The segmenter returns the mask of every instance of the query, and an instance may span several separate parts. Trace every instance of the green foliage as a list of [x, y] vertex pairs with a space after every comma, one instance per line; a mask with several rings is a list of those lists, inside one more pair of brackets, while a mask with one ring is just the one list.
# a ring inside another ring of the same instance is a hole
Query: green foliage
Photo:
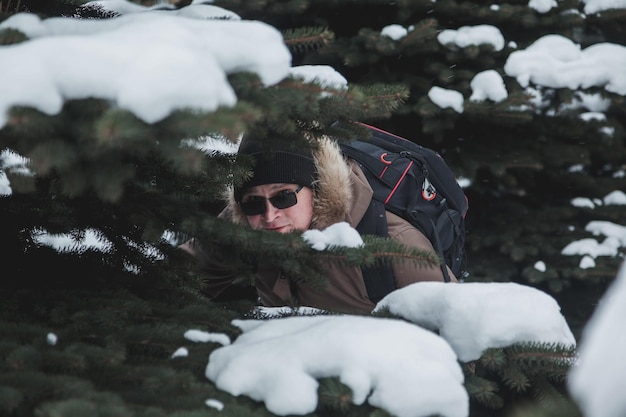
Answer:
[[470, 375], [466, 377], [465, 386], [469, 396], [476, 402], [489, 409], [500, 409], [504, 404], [503, 398], [498, 394], [499, 388], [496, 382], [474, 375]]
[[310, 50], [315, 50], [330, 44], [334, 39], [334, 34], [326, 28], [307, 27], [303, 28], [299, 28], [287, 29], [282, 32], [286, 46], [289, 47], [292, 53], [301, 53]]
[[343, 384], [336, 378], [327, 378], [320, 381], [320, 385], [318, 391], [318, 395], [320, 403], [332, 410], [335, 410], [342, 413], [346, 413], [348, 411], [353, 400], [352, 396], [352, 392], [347, 386]]
[[546, 404], [571, 402], [565, 387], [565, 379], [576, 358], [576, 348], [558, 345], [541, 343], [520, 343], [504, 348], [491, 348], [486, 350], [478, 360], [463, 365], [465, 377], [465, 385], [473, 405], [473, 415], [508, 416], [512, 409], [521, 404], [530, 404], [536, 401]]
[[317, 410], [312, 416], [329, 417], [355, 417], [359, 416], [376, 417], [392, 417], [390, 414], [381, 409], [377, 409], [367, 404], [357, 405], [353, 404], [352, 392], [347, 386], [340, 382], [338, 378], [324, 378], [319, 380], [318, 396], [319, 400], [319, 404]]
[[[22, 42], [28, 38], [21, 32], [17, 30], [11, 29], [6, 29], [1, 31], [0, 32], [0, 46], [16, 44]], [[0, 21], [2, 20], [0, 17]]]
[[[194, 345], [184, 338], [185, 330], [194, 329], [227, 333], [232, 338], [240, 332], [228, 324], [238, 314], [198, 297], [191, 303], [180, 298], [160, 302], [152, 297], [145, 299], [127, 291], [111, 290], [106, 292], [49, 290], [41, 291], [30, 289], [10, 293], [5, 291], [1, 292], [3, 309], [0, 313], [0, 328], [4, 337], [0, 346], [0, 415], [23, 416], [39, 415], [46, 416], [66, 415], [131, 416], [172, 415], [176, 412], [206, 412], [204, 401], [216, 394], [202, 373], [209, 353], [219, 345], [212, 343]], [[180, 346], [187, 346], [190, 353], [187, 357], [171, 357]], [[53, 333], [56, 339], [46, 339]]]
[[299, 233], [279, 234], [266, 231], [243, 228], [223, 220], [208, 217], [190, 222], [189, 228], [193, 228], [192, 233], [202, 244], [205, 249], [214, 254], [217, 259], [224, 260], [223, 265], [230, 271], [225, 273], [234, 276], [249, 274], [253, 264], [259, 262], [264, 265], [271, 265], [284, 271], [294, 280], [320, 289], [327, 283], [323, 268], [326, 264], [359, 265], [370, 265], [389, 260], [395, 262], [412, 262], [418, 265], [428, 266], [439, 265], [439, 259], [434, 253], [422, 251], [407, 247], [393, 240], [372, 236], [364, 236], [364, 246], [352, 248], [340, 246], [331, 246], [323, 251], [314, 250], [304, 241]]

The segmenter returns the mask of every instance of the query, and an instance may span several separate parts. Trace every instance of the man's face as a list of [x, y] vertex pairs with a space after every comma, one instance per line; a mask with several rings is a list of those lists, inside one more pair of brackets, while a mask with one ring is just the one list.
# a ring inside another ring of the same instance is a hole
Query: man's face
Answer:
[[[256, 186], [246, 190], [242, 197], [242, 205], [253, 200], [257, 204], [265, 203], [265, 211], [261, 214], [251, 215], [247, 215], [247, 219], [250, 226], [255, 229], [263, 229], [282, 233], [286, 233], [297, 230], [307, 230], [312, 222], [313, 212], [313, 192], [311, 188], [307, 187], [303, 187], [298, 191], [299, 186], [296, 184], [275, 183]], [[296, 204], [282, 209], [274, 206], [270, 199], [277, 196], [277, 199], [289, 200], [293, 197], [296, 197]], [[291, 193], [297, 193], [292, 196]]]

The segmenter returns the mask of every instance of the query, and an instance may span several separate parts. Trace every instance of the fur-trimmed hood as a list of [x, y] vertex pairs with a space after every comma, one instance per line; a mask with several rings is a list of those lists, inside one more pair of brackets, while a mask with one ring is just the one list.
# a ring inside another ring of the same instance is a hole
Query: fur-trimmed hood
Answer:
[[[353, 204], [353, 192], [352, 169], [350, 165], [343, 155], [336, 141], [328, 137], [324, 137], [319, 140], [318, 148], [312, 152], [317, 172], [317, 179], [315, 185], [313, 220], [311, 227], [317, 229], [323, 229], [333, 224], [344, 220], [348, 217]], [[223, 214], [227, 218], [236, 223], [243, 224], [247, 223], [246, 217], [235, 200], [233, 189], [229, 189], [226, 194], [227, 206]]]

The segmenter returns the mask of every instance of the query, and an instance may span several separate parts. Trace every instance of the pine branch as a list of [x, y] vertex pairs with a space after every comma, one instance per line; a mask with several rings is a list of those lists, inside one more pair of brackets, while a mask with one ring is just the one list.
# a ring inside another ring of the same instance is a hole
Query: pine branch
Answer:
[[490, 409], [499, 409], [503, 406], [504, 402], [503, 398], [498, 393], [498, 388], [497, 384], [484, 378], [474, 375], [465, 378], [464, 385], [471, 399]]
[[379, 262], [389, 261], [396, 262], [411, 262], [416, 265], [421, 265], [427, 267], [435, 267], [440, 264], [440, 260], [435, 253], [421, 250], [406, 246], [394, 240], [373, 236], [366, 235], [362, 237], [364, 242], [364, 246], [357, 248], [350, 248], [335, 246], [329, 247], [325, 252], [320, 252], [318, 256], [315, 252], [311, 252], [312, 255], [328, 261], [334, 263], [339, 263], [350, 266], [371, 266]]
[[334, 33], [325, 27], [302, 27], [300, 28], [284, 30], [282, 33], [284, 38], [285, 43], [292, 52], [298, 52], [300, 53], [309, 50], [314, 50], [319, 49], [331, 43], [335, 37]]
[[526, 374], [533, 375], [544, 375], [553, 380], [558, 381], [563, 381], [577, 357], [576, 348], [557, 344], [537, 343], [521, 343], [512, 346], [505, 349], [507, 356], [511, 362], [522, 368]]
[[492, 348], [485, 351], [479, 360], [464, 365], [464, 370], [466, 377], [466, 387], [471, 398], [483, 406], [492, 409], [498, 409], [502, 407], [512, 399], [518, 401], [522, 398], [534, 401], [543, 400], [548, 402], [556, 398], [563, 398], [565, 394], [564, 381], [568, 371], [575, 359], [575, 348], [546, 343], [519, 343], [505, 348]]
[[531, 387], [531, 382], [527, 375], [517, 366], [509, 365], [501, 370], [500, 374], [505, 385], [510, 389], [519, 393], [524, 392]]
[[501, 368], [506, 364], [507, 360], [504, 350], [495, 348], [489, 348], [482, 354], [479, 360], [481, 365], [485, 367], [488, 371], [495, 371]]
[[327, 407], [334, 411], [346, 412], [352, 404], [353, 397], [351, 389], [344, 384], [340, 382], [338, 378], [324, 378], [319, 381], [320, 385], [318, 389], [318, 395], [320, 403], [323, 407]]

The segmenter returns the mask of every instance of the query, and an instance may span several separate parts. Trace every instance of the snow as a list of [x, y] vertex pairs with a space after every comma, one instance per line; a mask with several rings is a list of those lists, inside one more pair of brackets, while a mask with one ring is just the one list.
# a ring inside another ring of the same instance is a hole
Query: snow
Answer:
[[232, 324], [244, 331], [235, 341], [211, 352], [205, 374], [219, 388], [235, 396], [244, 395], [264, 403], [268, 410], [277, 415], [301, 415], [314, 411], [317, 405], [318, 378], [337, 377], [352, 390], [354, 404], [369, 403], [399, 417], [438, 416], [467, 416], [469, 412], [469, 398], [463, 386], [463, 376], [459, 363], [478, 359], [485, 349], [509, 346], [516, 343], [551, 343], [574, 348], [576, 342], [555, 300], [540, 290], [514, 283], [475, 283], [453, 284], [434, 282], [420, 282], [394, 291], [378, 303], [374, 313], [387, 310], [405, 320], [380, 317], [320, 314], [319, 310], [300, 309], [293, 318], [279, 315], [289, 313], [289, 307], [262, 309], [271, 316], [271, 309], [281, 312], [269, 320], [234, 320]]
[[219, 411], [220, 411], [224, 409], [224, 405], [221, 401], [213, 399], [207, 399], [205, 402], [205, 403], [208, 407], [213, 408]]
[[419, 282], [393, 292], [380, 301], [374, 311], [385, 309], [398, 316], [436, 332], [451, 345], [460, 361], [467, 362], [478, 359], [487, 348], [505, 347], [520, 342], [531, 342], [559, 344], [565, 346], [575, 346], [576, 342], [555, 300], [547, 294], [534, 288], [514, 283], [464, 283], [460, 285], [452, 285], [440, 282]]
[[185, 16], [207, 19], [212, 18], [241, 20], [238, 15], [230, 11], [217, 6], [207, 4], [207, 0], [193, 0], [189, 6], [177, 9], [172, 5], [165, 3], [159, 3], [154, 6], [145, 6], [123, 0], [103, 0], [101, 1], [92, 1], [84, 3], [81, 7], [86, 8], [95, 7], [107, 11], [123, 15], [129, 13], [164, 10], [163, 12]]
[[623, 355], [626, 350], [626, 336], [623, 319], [626, 315], [626, 261], [622, 266], [615, 280], [602, 298], [592, 317], [588, 322], [582, 334], [579, 349], [579, 361], [571, 370], [567, 379], [569, 391], [579, 404], [585, 417], [623, 417], [626, 413], [626, 398], [623, 394], [623, 388], [626, 384], [626, 362]]
[[[219, 343], [207, 362], [206, 375], [220, 389], [262, 401], [275, 415], [302, 414], [313, 411], [317, 403], [317, 378], [337, 376], [352, 390], [355, 404], [367, 402], [396, 416], [468, 416], [469, 405], [459, 361], [476, 359], [487, 348], [525, 342], [576, 344], [555, 300], [539, 290], [513, 283], [418, 283], [391, 293], [376, 306], [378, 312], [387, 309], [404, 320], [369, 316], [330, 315], [313, 308], [257, 308], [262, 320], [236, 320], [243, 333], [233, 341], [226, 335], [191, 328], [180, 337], [190, 343]], [[0, 66], [0, 78], [12, 81], [2, 84], [0, 98], [0, 130], [7, 122], [7, 111], [14, 105], [30, 106], [48, 114], [57, 114], [65, 100], [96, 96], [129, 110], [147, 122], [159, 121], [180, 107], [209, 112], [238, 101], [226, 77], [238, 71], [254, 71], [268, 87], [291, 75], [338, 89], [347, 88], [346, 78], [328, 66], [291, 67], [291, 57], [278, 30], [261, 22], [245, 21], [226, 10], [197, 1], [178, 10], [164, 12], [118, 0], [98, 2], [123, 16], [102, 21], [55, 18], [42, 20], [32, 14], [18, 14], [0, 23], [0, 29], [16, 28], [32, 39], [16, 45], [0, 46], [0, 62], [12, 62], [11, 66]], [[470, 101], [503, 101], [507, 96], [502, 77], [512, 77], [534, 95], [539, 106], [543, 89], [599, 87], [626, 96], [626, 48], [605, 42], [584, 48], [558, 35], [546, 35], [525, 49], [511, 53], [502, 75], [489, 70], [474, 77]], [[580, 358], [570, 377], [571, 392], [581, 403], [587, 417], [618, 417], [626, 414], [626, 398], [621, 393], [626, 382], [625, 339], [622, 322], [625, 313], [626, 267], [624, 266], [583, 334]], [[580, 268], [594, 268], [597, 256], [615, 256], [618, 249], [626, 246], [626, 226], [593, 220], [584, 227], [593, 237], [573, 241], [562, 250], [564, 255], [581, 257]], [[442, 32], [439, 41], [450, 47], [490, 44], [496, 52], [504, 48], [505, 40], [497, 28], [483, 25]], [[37, 242], [64, 251], [79, 251], [87, 247], [110, 250], [94, 229], [70, 235], [51, 235], [42, 230], [33, 237]], [[344, 223], [322, 231], [308, 231], [302, 238], [317, 251], [333, 245], [358, 246], [363, 242]], [[9, 150], [0, 150], [0, 195], [13, 194], [5, 170], [29, 173], [26, 159]], [[436, 105], [462, 113], [465, 97], [459, 92], [434, 86], [427, 95]], [[616, 190], [600, 200], [581, 196], [571, 202], [573, 206], [626, 205], [625, 192]], [[602, 114], [607, 108], [605, 99], [578, 91], [573, 104]], [[625, 0], [586, 0], [585, 13], [626, 7]], [[209, 151], [233, 152], [233, 144], [211, 138], [199, 138], [192, 143]], [[397, 42], [411, 30], [391, 24], [380, 33]], [[538, 11], [550, 9], [554, 2], [532, 0], [528, 5]], [[214, 399], [206, 399], [206, 407], [221, 411], [225, 404]], [[172, 361], [189, 353], [183, 345], [172, 354]], [[550, 268], [537, 259], [532, 263], [541, 271]], [[592, 123], [602, 119], [599, 113], [585, 117]], [[57, 343], [55, 334], [46, 335], [47, 343]]]
[[438, 86], [434, 86], [429, 90], [428, 95], [432, 102], [436, 104], [443, 109], [447, 108], [451, 108], [458, 113], [463, 113], [463, 95], [459, 92], [455, 90], [447, 89]]
[[581, 259], [579, 263], [579, 267], [584, 270], [590, 268], [594, 268], [596, 265], [594, 257], [588, 255], [584, 255]]
[[409, 32], [407, 28], [406, 28], [401, 25], [396, 24], [392, 24], [384, 27], [381, 31], [381, 35], [389, 37], [394, 40], [399, 40], [406, 36]]
[[542, 13], [546, 13], [552, 9], [552, 8], [557, 7], [558, 3], [554, 0], [530, 0], [528, 4], [529, 7], [535, 9], [537, 12]]
[[483, 101], [488, 99], [495, 102], [501, 101], [507, 98], [508, 94], [505, 86], [504, 81], [498, 72], [494, 70], [486, 70], [475, 75], [470, 84], [472, 90], [472, 94], [469, 101]]
[[608, 194], [604, 197], [603, 201], [605, 205], [626, 205], [626, 193], [620, 190], [615, 190]]
[[506, 74], [516, 78], [520, 85], [527, 86], [530, 82], [541, 85], [554, 88], [568, 88], [574, 90], [579, 88], [604, 87], [607, 91], [626, 96], [626, 74], [623, 70], [626, 66], [626, 46], [608, 43], [598, 43], [583, 49], [571, 40], [560, 35], [546, 35], [536, 41], [524, 50], [515, 51], [510, 54], [504, 67]]
[[355, 229], [351, 228], [347, 222], [341, 222], [332, 225], [323, 230], [312, 229], [305, 231], [302, 235], [303, 240], [316, 250], [321, 251], [325, 250], [334, 245], [348, 247], [356, 247], [363, 246], [363, 242], [361, 236]]
[[613, 243], [615, 241], [613, 240], [606, 239], [601, 243], [591, 237], [572, 242], [562, 249], [562, 255], [586, 255], [595, 258], [599, 256], [617, 256], [617, 249]]
[[545, 272], [546, 270], [546, 266], [545, 262], [541, 261], [537, 261], [534, 265], [533, 267], [537, 270], [541, 272]]
[[594, 120], [598, 121], [602, 121], [606, 120], [606, 115], [602, 113], [594, 112], [588, 112], [584, 113], [581, 113], [579, 116], [582, 120], [587, 121]]
[[46, 340], [48, 344], [53, 346], [56, 345], [56, 344], [58, 340], [58, 336], [54, 333], [51, 332], [47, 334], [46, 339]]
[[346, 90], [348, 82], [344, 77], [331, 66], [323, 65], [303, 65], [290, 68], [289, 72], [293, 77], [301, 79], [305, 82], [315, 82], [324, 87], [337, 89], [340, 90]]
[[246, 395], [265, 404], [268, 410], [277, 415], [304, 414], [314, 411], [317, 405], [318, 378], [335, 376], [352, 390], [354, 404], [368, 403], [384, 409], [398, 417], [426, 416], [437, 414], [453, 417], [468, 416], [468, 395], [463, 386], [463, 374], [454, 352], [444, 340], [427, 330], [399, 320], [356, 316], [321, 316], [291, 317], [266, 321], [256, 320], [234, 321], [244, 332], [232, 345], [215, 350], [210, 355], [205, 375], [221, 389], [233, 395]]
[[581, 208], [585, 207], [587, 208], [594, 209], [595, 205], [592, 199], [584, 197], [576, 197], [571, 200], [571, 202], [572, 206], [577, 207], [581, 207]]
[[[299, 76], [307, 81], [325, 82], [332, 88], [345, 88], [347, 81], [333, 68], [322, 66], [316, 70], [312, 66], [290, 67], [291, 58], [279, 32], [270, 26], [256, 21], [244, 21], [228, 10], [197, 1], [176, 11], [160, 11], [119, 0], [93, 2], [122, 15], [114, 19], [86, 20], [63, 18], [38, 19], [35, 15], [20, 13], [0, 23], [0, 28], [16, 28], [34, 40], [16, 45], [0, 48], [0, 57], [20, 64], [0, 67], [0, 78], [15, 80], [0, 97], [0, 128], [6, 123], [6, 111], [15, 104], [31, 106], [49, 114], [57, 114], [64, 99], [96, 96], [110, 100], [119, 106], [130, 110], [147, 122], [157, 122], [178, 108], [192, 107], [202, 111], [212, 111], [221, 106], [233, 106], [237, 100], [226, 78], [231, 72], [246, 71], [257, 72], [266, 85], [275, 84], [289, 75]], [[611, 92], [626, 96], [626, 73], [620, 69], [626, 67], [626, 48], [617, 44], [599, 43], [582, 50], [579, 45], [559, 35], [545, 35], [525, 49], [511, 53], [504, 68], [506, 76], [513, 77], [523, 86], [537, 85], [554, 88], [568, 87], [572, 89], [602, 87]], [[499, 29], [489, 24], [443, 30], [438, 36], [439, 43], [450, 46], [489, 45], [497, 52], [503, 49], [505, 40]], [[507, 93], [500, 75], [488, 70], [473, 78], [471, 101], [491, 100], [497, 102], [506, 99]], [[462, 113], [464, 97], [460, 92], [434, 86], [427, 95], [436, 105]], [[411, 30], [398, 25], [387, 25], [380, 33], [398, 41]], [[587, 7], [601, 10], [608, 1], [586, 1]], [[55, 58], [69, 48], [77, 49], [75, 54], [63, 54], [63, 65]], [[625, 0], [612, 0], [612, 7], [622, 7]], [[182, 71], [187, 77], [176, 77]], [[72, 78], [71, 84], [63, 81]]]
[[454, 45], [461, 48], [473, 45], [491, 45], [495, 51], [499, 51], [503, 49], [504, 45], [504, 37], [497, 27], [485, 24], [473, 26], [463, 26], [456, 30], [446, 29], [440, 32], [437, 38], [442, 45]]
[[601, 243], [593, 238], [584, 238], [570, 243], [563, 248], [561, 253], [564, 255], [582, 255], [590, 257], [594, 259], [599, 256], [616, 256], [621, 247], [626, 247], [626, 226], [622, 226], [608, 221], [591, 221], [585, 226], [585, 230], [597, 236], [605, 236]]
[[[506, 75], [515, 78], [522, 87], [529, 87], [531, 84], [554, 88], [568, 88], [574, 90], [595, 87], [602, 87], [607, 91], [626, 96], [626, 74], [623, 70], [626, 66], [626, 46], [609, 43], [598, 43], [582, 50], [579, 45], [560, 35], [546, 35], [534, 42], [527, 49], [512, 52], [507, 59], [504, 69]], [[471, 45], [491, 45], [496, 52], [504, 47], [504, 38], [498, 28], [489, 25], [463, 26], [457, 30], [445, 29], [438, 36], [439, 42], [445, 46], [464, 47]], [[471, 101], [483, 101], [487, 99], [497, 102], [506, 99], [508, 95], [500, 75], [491, 69], [476, 75], [471, 83], [472, 90]], [[429, 99], [442, 108], [450, 108], [462, 114], [464, 98], [460, 92], [439, 87], [434, 87], [428, 93]], [[535, 90], [539, 103], [542, 94]], [[601, 100], [598, 96], [592, 100]], [[585, 97], [581, 92], [580, 97]]]
[[[308, 83], [315, 83], [326, 89], [347, 90], [348, 86], [348, 81], [337, 71], [333, 67], [325, 65], [302, 65], [290, 68], [289, 75]], [[329, 97], [332, 93], [324, 90], [320, 95], [322, 97]]]
[[183, 357], [187, 357], [189, 353], [188, 349], [184, 347], [179, 347], [171, 356], [172, 358]]
[[592, 14], [611, 9], [622, 9], [626, 8], [626, 0], [582, 0], [585, 5], [584, 12], [588, 14]]
[[196, 329], [190, 329], [185, 332], [184, 337], [189, 340], [195, 342], [202, 342], [204, 343], [209, 342], [213, 342], [218, 343], [224, 345], [228, 345], [231, 343], [230, 339], [227, 335], [219, 333], [212, 333]]
[[68, 234], [50, 234], [42, 230], [33, 234], [33, 241], [39, 244], [47, 246], [53, 246], [59, 252], [78, 252], [90, 250], [97, 250], [103, 252], [109, 252], [113, 247], [113, 243], [100, 236], [95, 229], [87, 229], [79, 236]]
[[7, 110], [14, 105], [31, 106], [47, 114], [58, 114], [65, 99], [77, 99], [95, 96], [110, 100], [122, 108], [129, 110], [149, 124], [167, 117], [174, 109], [191, 108], [206, 112], [213, 111], [222, 106], [233, 107], [238, 99], [227, 80], [228, 73], [249, 71], [257, 73], [266, 86], [275, 84], [287, 76], [290, 68], [291, 56], [279, 31], [263, 22], [234, 20], [207, 20], [171, 15], [161, 12], [141, 12], [110, 19], [86, 20], [67, 18], [53, 18], [41, 20], [35, 15], [22, 13], [12, 16], [0, 24], [0, 29], [11, 28], [21, 30], [33, 40], [14, 45], [0, 48], [0, 61], [14, 64], [0, 66], [0, 79], [16, 80], [4, 85], [0, 100], [0, 127], [7, 123]]

